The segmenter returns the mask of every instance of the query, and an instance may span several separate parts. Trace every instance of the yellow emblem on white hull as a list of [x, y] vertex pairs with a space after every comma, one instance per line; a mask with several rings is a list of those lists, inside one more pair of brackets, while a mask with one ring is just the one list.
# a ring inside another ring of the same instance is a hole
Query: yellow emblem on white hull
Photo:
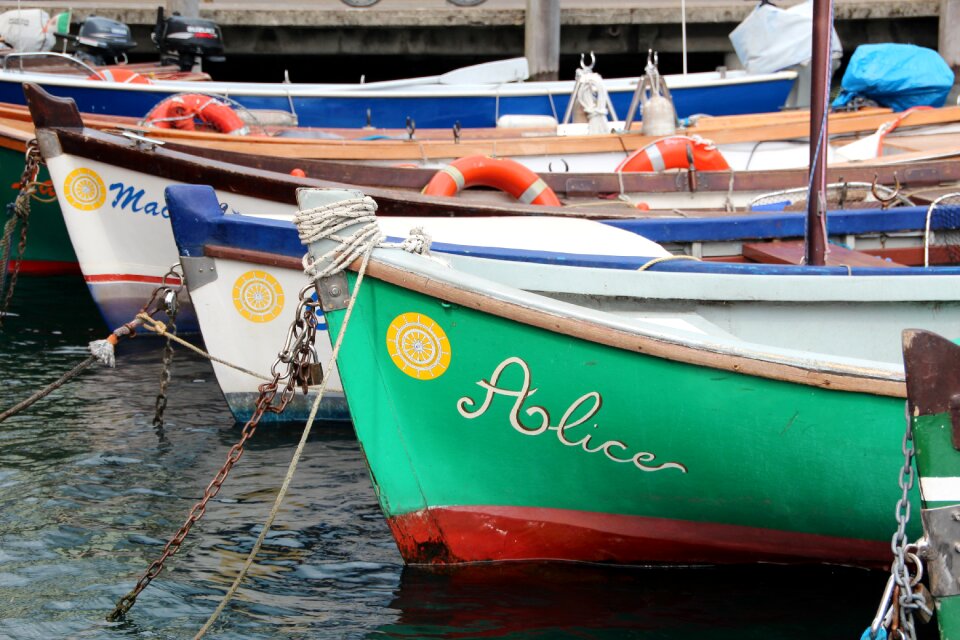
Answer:
[[284, 295], [283, 290], [278, 280], [265, 271], [251, 270], [238, 277], [234, 284], [233, 291], [233, 299], [235, 307], [242, 316], [253, 322], [269, 322], [276, 318], [282, 311], [284, 304]]
[[77, 168], [70, 172], [64, 180], [64, 194], [71, 206], [84, 211], [99, 209], [105, 203], [107, 189], [101, 177], [93, 170], [86, 168]]

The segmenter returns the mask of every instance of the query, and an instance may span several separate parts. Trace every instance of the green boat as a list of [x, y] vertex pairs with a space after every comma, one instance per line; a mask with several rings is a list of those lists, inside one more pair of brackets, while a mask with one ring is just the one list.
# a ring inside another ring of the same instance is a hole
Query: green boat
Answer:
[[[67, 232], [47, 168], [41, 165], [37, 180], [39, 184], [36, 193], [31, 200], [27, 243], [19, 273], [38, 275], [55, 275], [80, 273], [79, 265]], [[0, 130], [0, 183], [6, 196], [0, 201], [3, 205], [14, 202], [20, 189], [20, 182], [24, 167], [26, 143], [29, 137], [17, 130]], [[20, 235], [20, 227], [18, 223], [13, 236], [13, 248], [12, 255], [16, 256], [16, 250]], [[2, 216], [4, 225], [11, 215], [5, 209]]]
[[[592, 281], [591, 293], [543, 296], [470, 274], [469, 260], [440, 259], [376, 248], [359, 291], [354, 276], [317, 282], [332, 339], [346, 331], [338, 365], [351, 413], [381, 505], [406, 563], [450, 563], [541, 559], [621, 563], [828, 562], [880, 567], [889, 564], [891, 509], [899, 494], [891, 480], [901, 464], [903, 368], [893, 363], [758, 342], [690, 320], [693, 314], [644, 313], [644, 301], [614, 295], [644, 272], [522, 264], [524, 280], [551, 292], [561, 282]], [[812, 277], [834, 296], [852, 280], [837, 277], [791, 276], [782, 285]], [[819, 322], [832, 337], [871, 333], [865, 326], [832, 326], [827, 314]], [[329, 293], [348, 291], [356, 303], [345, 329], [343, 302]], [[310, 245], [313, 258], [323, 255], [330, 245]], [[911, 287], [920, 290], [931, 277], [917, 275]], [[754, 275], [768, 285], [778, 276]], [[950, 286], [955, 275], [938, 281]]]

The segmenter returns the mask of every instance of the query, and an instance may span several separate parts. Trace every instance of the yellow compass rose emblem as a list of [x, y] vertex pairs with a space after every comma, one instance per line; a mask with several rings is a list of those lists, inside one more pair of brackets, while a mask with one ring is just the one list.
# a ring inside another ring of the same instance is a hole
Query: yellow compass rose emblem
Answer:
[[265, 271], [251, 270], [238, 277], [234, 284], [233, 291], [233, 299], [235, 307], [242, 316], [253, 322], [262, 323], [272, 321], [281, 313], [284, 305], [284, 294], [281, 286], [277, 279]]
[[397, 316], [391, 323], [386, 334], [386, 342], [389, 355], [396, 366], [407, 375], [420, 380], [431, 380], [443, 375], [450, 365], [451, 355], [450, 343], [443, 329], [429, 317], [420, 313], [409, 312]]

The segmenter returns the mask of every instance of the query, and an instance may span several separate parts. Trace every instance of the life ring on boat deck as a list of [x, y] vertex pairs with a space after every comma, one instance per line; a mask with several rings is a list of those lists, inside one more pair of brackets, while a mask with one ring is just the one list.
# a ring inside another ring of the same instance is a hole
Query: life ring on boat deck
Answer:
[[250, 130], [236, 112], [228, 105], [213, 97], [200, 94], [174, 95], [162, 101], [147, 114], [143, 123], [161, 128], [172, 128], [187, 131], [197, 131], [197, 125], [193, 118], [198, 118], [206, 127], [222, 133], [234, 135], [246, 135]]
[[153, 84], [153, 82], [147, 77], [128, 69], [120, 68], [113, 69], [104, 69], [88, 76], [87, 79], [130, 84]]
[[631, 154], [616, 167], [615, 172], [662, 172], [669, 169], [685, 169], [690, 167], [692, 161], [693, 167], [699, 171], [729, 170], [730, 166], [714, 144], [698, 137], [671, 136], [647, 145]]
[[462, 189], [474, 186], [488, 186], [508, 193], [521, 202], [527, 204], [554, 206], [562, 206], [554, 191], [533, 171], [519, 163], [508, 158], [494, 158], [482, 155], [474, 155], [458, 159], [437, 172], [423, 190], [422, 194], [438, 196], [456, 196]]

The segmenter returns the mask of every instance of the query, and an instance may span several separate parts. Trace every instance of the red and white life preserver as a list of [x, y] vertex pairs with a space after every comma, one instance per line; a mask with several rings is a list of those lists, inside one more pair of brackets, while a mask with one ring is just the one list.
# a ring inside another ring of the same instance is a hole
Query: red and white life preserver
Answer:
[[120, 68], [114, 68], [112, 69], [102, 69], [93, 74], [89, 75], [86, 79], [131, 84], [153, 84], [151, 80], [147, 77], [128, 69]]
[[436, 173], [423, 190], [424, 195], [456, 196], [462, 189], [473, 186], [486, 186], [498, 189], [512, 195], [519, 201], [526, 204], [561, 206], [561, 203], [554, 192], [535, 172], [515, 161], [508, 158], [493, 158], [481, 155], [475, 155], [458, 159]]
[[647, 145], [633, 153], [616, 167], [616, 172], [662, 172], [669, 169], [685, 169], [691, 167], [691, 159], [694, 168], [699, 171], [730, 170], [729, 166], [722, 154], [713, 143], [697, 137], [671, 136]]
[[209, 128], [222, 133], [237, 135], [245, 135], [249, 133], [249, 128], [234, 110], [228, 105], [213, 97], [199, 94], [175, 95], [163, 101], [151, 110], [143, 123], [162, 128], [173, 128], [186, 131], [197, 130], [196, 118]]

